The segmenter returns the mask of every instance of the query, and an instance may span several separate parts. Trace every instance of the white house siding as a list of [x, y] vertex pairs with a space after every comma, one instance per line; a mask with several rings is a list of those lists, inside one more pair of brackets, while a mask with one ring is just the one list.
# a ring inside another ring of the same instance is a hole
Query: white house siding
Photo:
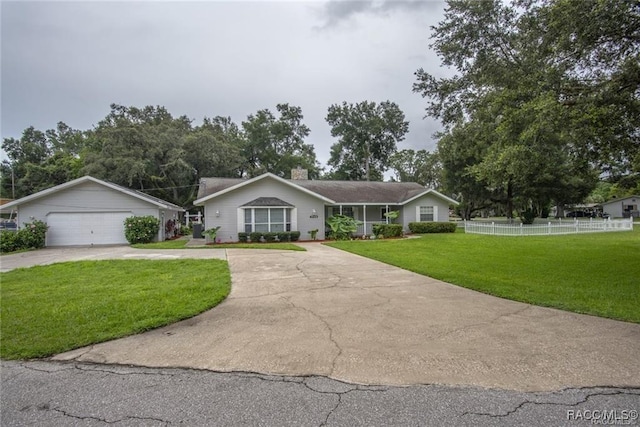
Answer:
[[[157, 206], [93, 182], [85, 182], [20, 205], [19, 204], [17, 217], [19, 226], [34, 219], [46, 222], [49, 214], [56, 213], [107, 213], [111, 212], [126, 213], [135, 216], [151, 215], [159, 219], [161, 215]], [[164, 237], [164, 226], [161, 226], [160, 234]]]
[[[270, 177], [265, 178], [209, 200], [204, 204], [205, 218], [204, 216], [205, 230], [220, 226], [217, 236], [223, 242], [230, 242], [237, 241], [239, 229], [244, 229], [243, 224], [238, 224], [238, 208], [260, 197], [275, 197], [294, 206], [297, 223], [295, 228], [292, 223], [292, 231], [301, 231], [300, 240], [306, 240], [310, 239], [309, 230], [318, 229], [317, 239], [324, 239], [324, 223], [325, 219], [323, 214], [324, 204], [322, 200]], [[317, 218], [312, 218], [314, 208], [316, 212]], [[216, 216], [217, 211], [220, 215]]]
[[419, 222], [419, 218], [416, 214], [417, 208], [420, 206], [432, 206], [437, 207], [437, 217], [433, 220], [440, 222], [449, 222], [449, 204], [440, 198], [429, 194], [412, 201], [403, 206], [402, 210], [401, 219], [404, 229], [408, 231], [408, 224], [411, 222]]

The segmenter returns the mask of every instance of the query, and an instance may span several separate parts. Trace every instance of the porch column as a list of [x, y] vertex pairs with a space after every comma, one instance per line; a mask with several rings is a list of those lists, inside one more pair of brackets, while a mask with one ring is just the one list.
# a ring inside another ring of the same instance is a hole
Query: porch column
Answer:
[[341, 216], [343, 213], [343, 206], [341, 205], [339, 205], [339, 210]]
[[389, 224], [389, 219], [388, 215], [389, 211], [389, 205], [387, 205], [385, 206], [387, 215], [385, 215], [385, 220], [386, 224]]
[[366, 205], [363, 205], [363, 220], [364, 224], [363, 236], [366, 235], [367, 235], [367, 229], [366, 212]]

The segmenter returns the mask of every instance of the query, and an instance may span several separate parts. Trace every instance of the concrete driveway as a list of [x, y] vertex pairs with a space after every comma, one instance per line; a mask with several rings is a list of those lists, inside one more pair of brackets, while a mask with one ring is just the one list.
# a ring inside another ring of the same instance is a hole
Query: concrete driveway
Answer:
[[458, 287], [315, 243], [305, 243], [306, 252], [259, 250], [226, 250], [232, 274], [232, 293], [221, 305], [196, 317], [146, 333], [84, 348], [56, 356], [55, 360], [137, 365], [152, 367], [184, 367], [222, 371], [245, 371], [296, 376], [319, 375], [354, 383], [395, 385], [426, 384], [469, 385], [527, 391], [555, 390], [567, 387], [614, 386], [640, 386], [640, 325], [576, 314], [504, 300]]
[[32, 251], [6, 255], [0, 257], [0, 272], [6, 272], [18, 268], [23, 268], [60, 262], [90, 260], [121, 259], [174, 259], [187, 258], [208, 259], [212, 258], [221, 259], [226, 259], [226, 251], [222, 249], [186, 250], [165, 250], [135, 249], [128, 246], [95, 246], [91, 247], [49, 248]]

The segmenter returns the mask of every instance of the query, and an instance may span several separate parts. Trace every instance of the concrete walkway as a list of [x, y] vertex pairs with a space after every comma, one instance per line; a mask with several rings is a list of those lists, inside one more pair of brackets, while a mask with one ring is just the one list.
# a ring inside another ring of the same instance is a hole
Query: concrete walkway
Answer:
[[319, 375], [354, 383], [395, 385], [434, 384], [469, 385], [527, 391], [555, 390], [568, 387], [611, 386], [640, 386], [640, 325], [576, 314], [504, 300], [461, 288], [315, 243], [305, 243], [306, 252], [227, 249], [233, 284], [230, 296], [216, 308], [193, 318], [156, 330], [58, 355], [53, 359], [157, 367], [184, 367], [223, 371], [242, 371], [290, 375]]

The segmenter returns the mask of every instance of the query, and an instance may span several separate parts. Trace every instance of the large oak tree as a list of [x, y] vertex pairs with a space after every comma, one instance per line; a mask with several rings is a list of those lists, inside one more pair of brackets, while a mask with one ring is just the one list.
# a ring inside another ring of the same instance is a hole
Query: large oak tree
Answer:
[[336, 104], [330, 106], [326, 120], [331, 127], [332, 136], [339, 137], [339, 141], [332, 145], [328, 163], [332, 168], [329, 175], [332, 179], [349, 180], [382, 180], [384, 172], [389, 168], [391, 156], [397, 151], [397, 143], [403, 140], [408, 130], [409, 123], [396, 103], [387, 101], [378, 104], [374, 102], [364, 101], [356, 104], [344, 102], [340, 105]]

